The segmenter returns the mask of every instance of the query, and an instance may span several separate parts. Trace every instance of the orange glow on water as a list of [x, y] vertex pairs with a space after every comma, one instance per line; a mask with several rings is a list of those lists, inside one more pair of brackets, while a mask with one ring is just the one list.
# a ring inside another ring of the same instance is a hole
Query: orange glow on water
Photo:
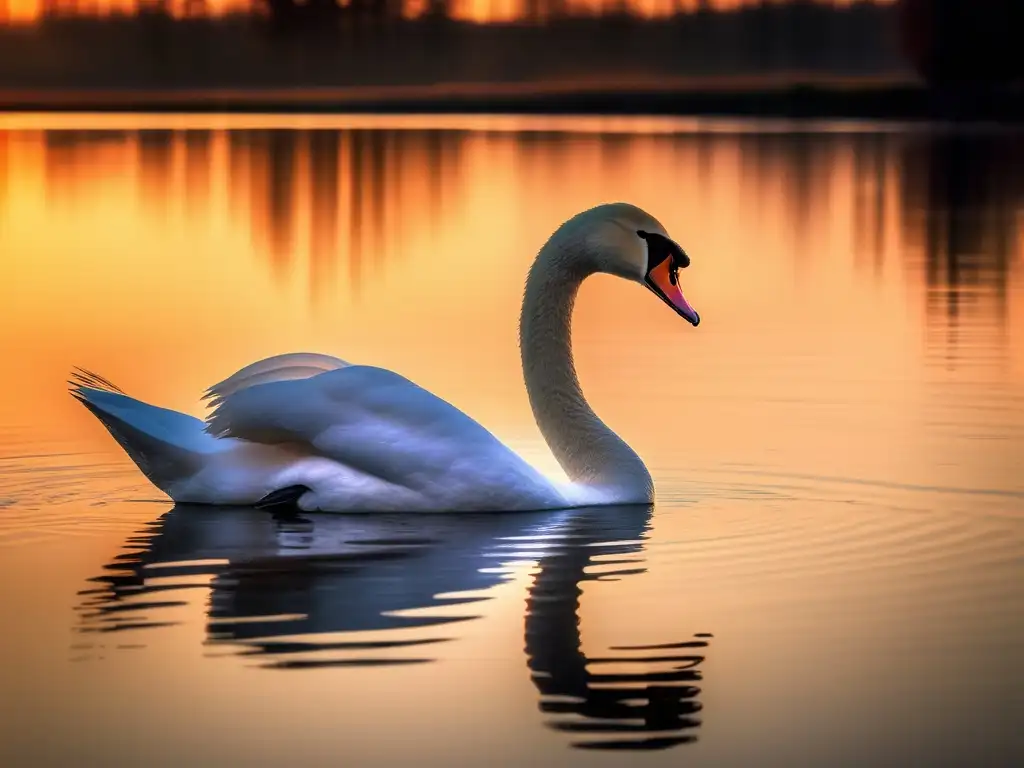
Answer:
[[[1019, 734], [1012, 716], [997, 728], [992, 705], [1017, 696], [1024, 489], [1024, 186], [1018, 137], [860, 126], [619, 118], [0, 115], [0, 459], [0, 651], [9, 716], [0, 719], [3, 765], [162, 764], [387, 765], [483, 765], [499, 754], [508, 765], [595, 766], [594, 751], [566, 748], [581, 732], [549, 728], [549, 702], [608, 701], [610, 688], [592, 675], [644, 672], [626, 651], [657, 645], [700, 656], [700, 723], [653, 716], [649, 725], [700, 736], [696, 746], [644, 753], [648, 765], [779, 765], [890, 764], [898, 733], [913, 765], [957, 747], [967, 765], [994, 740]], [[316, 350], [400, 371], [475, 417], [544, 470], [552, 469], [523, 390], [516, 330], [525, 272], [542, 242], [564, 218], [597, 203], [624, 198], [654, 212], [694, 260], [679, 279], [704, 322], [694, 330], [641, 286], [603, 275], [584, 284], [572, 326], [577, 372], [593, 408], [647, 461], [659, 494], [647, 539], [634, 524], [537, 543], [515, 526], [499, 540], [453, 521], [391, 521], [418, 543], [409, 557], [369, 560], [373, 520], [315, 522], [303, 531], [244, 510], [172, 512], [90, 414], [69, 397], [64, 383], [71, 365], [89, 366], [142, 399], [200, 415], [202, 389], [258, 358], [287, 351]], [[479, 584], [481, 559], [494, 566], [519, 559], [479, 603], [441, 606], [439, 597]], [[400, 614], [466, 616], [457, 624], [395, 624], [394, 598], [407, 595]], [[320, 556], [357, 541], [363, 565]], [[573, 725], [606, 728], [609, 720], [581, 705]], [[634, 691], [664, 703], [664, 682]], [[633, 542], [631, 554], [611, 553], [600, 541]], [[672, 645], [711, 632], [708, 648]], [[299, 658], [322, 666], [265, 669]], [[373, 655], [382, 665], [346, 664]]]
[[[32, 374], [7, 381], [0, 415], [15, 419], [31, 401], [59, 432], [70, 418], [88, 431], [92, 420], [61, 392], [69, 366], [85, 363], [150, 400], [196, 413], [201, 390], [255, 358], [299, 347], [395, 367], [439, 393], [466, 390], [465, 368], [437, 364], [436, 338], [450, 354], [473, 351], [473, 386], [459, 400], [473, 414], [501, 404], [504, 424], [530, 422], [521, 388], [514, 323], [526, 261], [557, 222], [600, 199], [631, 199], [647, 207], [682, 237], [697, 266], [682, 275], [685, 293], [706, 322], [687, 341], [689, 359], [654, 355], [659, 343], [672, 348], [682, 322], [651, 297], [601, 279], [586, 287], [581, 301], [576, 338], [594, 353], [578, 361], [582, 377], [614, 422], [633, 419], [648, 456], [671, 450], [676, 429], [661, 430], [662, 412], [632, 414], [631, 400], [600, 384], [603, 364], [661, 371], [639, 378], [650, 386], [685, 379], [690, 396], [713, 398], [744, 390], [746, 378], [696, 376], [693, 354], [707, 357], [697, 371], [731, 370], [739, 361], [758, 370], [758, 388], [778, 388], [780, 397], [811, 397], [825, 375], [841, 398], [865, 398], [864, 377], [890, 389], [884, 398], [863, 400], [861, 419], [891, 420], [890, 405], [908, 417], [919, 409], [931, 366], [951, 366], [947, 376], [968, 381], [972, 368], [991, 363], [1006, 387], [1024, 383], [1020, 221], [1015, 193], [992, 186], [994, 213], [965, 229], [971, 209], [950, 216], [932, 176], [950, 173], [943, 143], [923, 136], [820, 135], [802, 143], [789, 134], [686, 134], [686, 121], [602, 119], [428, 118], [200, 118], [196, 117], [48, 118], [52, 125], [72, 120], [76, 131], [17, 130], [1, 134], [0, 247], [20, 257], [2, 262], [2, 341]], [[847, 440], [805, 460], [827, 468], [851, 460], [886, 475], [929, 471], [899, 464], [921, 450], [868, 447]], [[785, 411], [755, 409], [736, 413], [736, 427], [776, 435], [786, 450], [804, 454], [817, 426], [776, 421]], [[705, 456], [728, 453], [735, 432], [710, 428], [701, 443]], [[600, 307], [614, 305], [634, 320], [627, 328]], [[959, 161], [984, 168], [989, 156], [972, 150]], [[794, 380], [779, 359], [813, 367]], [[677, 429], [704, 429], [696, 411]], [[487, 259], [463, 259], [490, 241]], [[991, 253], [982, 261], [946, 253]], [[625, 343], [642, 327], [645, 345]], [[1003, 472], [1003, 459], [985, 464], [989, 472]], [[31, 125], [32, 118], [9, 117], [8, 124]], [[841, 338], [842, 354], [823, 353]], [[376, 329], [370, 347], [362, 328]]]

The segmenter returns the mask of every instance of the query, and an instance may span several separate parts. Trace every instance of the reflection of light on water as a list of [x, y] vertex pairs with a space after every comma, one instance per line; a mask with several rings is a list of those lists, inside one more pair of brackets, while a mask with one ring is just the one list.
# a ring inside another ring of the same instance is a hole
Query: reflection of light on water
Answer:
[[[657, 214], [694, 257], [686, 292], [709, 321], [696, 333], [683, 333], [636, 287], [598, 277], [584, 285], [574, 321], [579, 376], [598, 413], [634, 445], [659, 477], [680, 474], [679, 439], [689, 446], [685, 466], [724, 459], [796, 465], [820, 474], [929, 484], [934, 446], [918, 424], [950, 420], [945, 391], [962, 382], [955, 396], [1010, 407], [1007, 393], [1024, 378], [1020, 257], [1021, 205], [1010, 134], [976, 135], [958, 146], [926, 130], [809, 129], [777, 123], [505, 117], [306, 117], [258, 116], [138, 116], [82, 116], [57, 116], [5, 116], [0, 173], [0, 249], [29, 256], [1, 262], [0, 341], [20, 354], [35, 378], [6, 378], [0, 411], [33, 402], [42, 427], [91, 435], [90, 424], [31, 381], [62, 381], [68, 367], [86, 360], [135, 395], [197, 414], [200, 391], [253, 359], [300, 348], [394, 368], [468, 411], [551, 478], [564, 476], [537, 434], [522, 387], [516, 332], [523, 277], [531, 257], [558, 221], [603, 199], [631, 199]], [[959, 167], [959, 177], [979, 192], [963, 201], [947, 188]], [[878, 453], [878, 429], [889, 435], [890, 456]], [[989, 468], [984, 486], [1006, 484]], [[984, 382], [962, 378], [984, 368]], [[966, 473], [947, 484], [971, 485]], [[988, 169], [972, 182], [971, 167]], [[989, 456], [986, 467], [1009, 465]]]
[[797, 121], [776, 118], [750, 119], [663, 116], [601, 115], [510, 115], [488, 114], [402, 115], [241, 114], [219, 115], [177, 113], [162, 114], [142, 113], [42, 113], [14, 112], [0, 114], [0, 130], [82, 131], [82, 137], [95, 132], [158, 129], [205, 131], [276, 129], [305, 130], [355, 130], [362, 129], [483, 131], [505, 133], [567, 132], [590, 134], [711, 134], [790, 133], [798, 129], [829, 133], [876, 135], [907, 132], [911, 126], [869, 121]]
[[[147, 117], [154, 171], [144, 174], [136, 129], [124, 124], [52, 140], [30, 126], [0, 135], [2, 148], [0, 262], [0, 346], [16, 365], [1, 381], [0, 422], [27, 424], [20, 432], [0, 425], [0, 569], [10, 585], [11, 701], [45, 702], [50, 733], [81, 733], [118, 762], [140, 763], [132, 744], [183, 765], [213, 744], [253, 762], [291, 763], [297, 754], [336, 756], [336, 724], [349, 723], [352, 749], [410, 764], [429, 751], [466, 765], [483, 752], [541, 764], [552, 746], [589, 742], [654, 746], [704, 732], [687, 726], [697, 718], [732, 738], [702, 738], [701, 748], [663, 756], [734, 765], [757, 765], [767, 744], [789, 746], [794, 764], [827, 764], [864, 750], [865, 762], [885, 764], [895, 723], [909, 763], [958, 762], [1016, 747], [1014, 706], [1020, 627], [1022, 300], [1019, 200], [1010, 162], [980, 174], [987, 187], [967, 200], [928, 190], [948, 149], [916, 131], [752, 138], [749, 131], [566, 134], [572, 120], [548, 131], [459, 131], [457, 157], [440, 177], [445, 196], [438, 221], [415, 196], [399, 220], [382, 219], [407, 243], [365, 276], [355, 299], [348, 287], [343, 166], [315, 181], [306, 145], [331, 139], [307, 129], [294, 140], [290, 260], [276, 272], [263, 229], [252, 226], [250, 167], [268, 168], [270, 120], [251, 141], [230, 138], [231, 118], [212, 118], [210, 129]], [[331, 537], [332, 527], [261, 518], [246, 537], [246, 516], [168, 518], [130, 538], [107, 569], [99, 564], [155, 506], [123, 503], [157, 496], [94, 423], [64, 405], [68, 365], [88, 362], [140, 397], [189, 409], [206, 386], [263, 354], [315, 348], [395, 367], [463, 406], [532, 457], [542, 455], [519, 378], [514, 324], [527, 260], [561, 215], [612, 196], [635, 199], [664, 218], [695, 258], [686, 285], [708, 319], [697, 332], [681, 329], [637, 287], [597, 278], [582, 292], [574, 331], [581, 380], [598, 413], [639, 449], [655, 475], [660, 503], [651, 541], [625, 523], [598, 532], [546, 517], [529, 530], [491, 531], [448, 544], [455, 532]], [[977, 335], [961, 334], [946, 368], [947, 305], [927, 298], [952, 282], [944, 249], [930, 279], [925, 235], [952, 199], [970, 227], [958, 234], [958, 328], [976, 312]], [[318, 272], [317, 285], [338, 293], [310, 311], [307, 243], [313, 185], [338, 188], [334, 277]], [[79, 569], [102, 574], [84, 596], [73, 666], [65, 667], [67, 616], [51, 609], [81, 584]], [[384, 196], [423, 169], [382, 141]], [[393, 603], [386, 598], [468, 561], [459, 578]], [[966, 152], [1014, 157], [1013, 151], [981, 136]], [[374, 556], [331, 558], [357, 537]], [[705, 674], [701, 682], [644, 678], [674, 672]], [[848, 661], [872, 647], [872, 675]], [[992, 256], [1002, 237], [1011, 244], [1005, 265]], [[49, 740], [74, 763], [79, 745]], [[809, 733], [831, 734], [808, 756]], [[282, 670], [348, 666], [305, 674], [267, 673]], [[197, 706], [199, 699], [224, 703], [215, 715]], [[792, 166], [786, 158], [799, 140], [808, 144]], [[525, 627], [523, 596], [537, 606]], [[352, 595], [375, 596], [362, 613]], [[25, 754], [41, 748], [29, 732]]]
[[[407, 253], [411, 236], [427, 248], [441, 248], [432, 224], [454, 199], [467, 206], [460, 170], [468, 148], [501, 147], [509, 142], [525, 142], [522, 173], [531, 174], [546, 168], [592, 166], [595, 153], [603, 159], [596, 166], [617, 175], [636, 163], [637, 138], [630, 139], [617, 150], [612, 134], [596, 136], [591, 144], [562, 131], [575, 126], [565, 121], [518, 124], [469, 120], [468, 124], [503, 132], [474, 135], [460, 131], [378, 130], [266, 130], [215, 132], [190, 129], [47, 133], [45, 157], [47, 191], [53, 201], [76, 199], [101, 169], [126, 166], [125, 152], [137, 159], [139, 191], [147, 213], [159, 220], [170, 216], [169, 199], [184, 199], [189, 219], [209, 216], [203, 202], [229, 179], [229, 205], [236, 216], [245, 218], [256, 249], [264, 254], [278, 280], [290, 280], [297, 266], [307, 271], [310, 295], [321, 301], [333, 281], [343, 279], [355, 296], [363, 280]], [[960, 143], [928, 135], [854, 137], [855, 151], [847, 154], [848, 136], [829, 133], [771, 133], [728, 135], [666, 134], [658, 143], [686, 152], [700, 170], [736, 151], [746, 182], [760, 193], [750, 212], [760, 221], [785, 221], [794, 238], [791, 252], [798, 258], [821, 258], [809, 253], [815, 221], [823, 219], [823, 202], [833, 211], [840, 199], [830, 193], [836, 161], [851, 165], [855, 184], [842, 202], [850, 206], [857, 255], [877, 273], [901, 242], [894, 242], [888, 229], [890, 216], [901, 222], [903, 242], [927, 249], [928, 317], [944, 302], [947, 323], [956, 323], [961, 306], [987, 299], [996, 326], [1005, 326], [1009, 275], [1020, 236], [1018, 222], [1021, 194], [1014, 180], [997, 176], [1008, 165], [1000, 148], [1011, 145], [1013, 138], [983, 140], [994, 149], [957, 160]], [[962, 204], [948, 195], [979, 186], [950, 174], [980, 173], [985, 157], [1004, 158], [986, 166], [985, 199], [967, 197]], [[902, 208], [894, 209], [888, 191], [898, 182], [904, 186]], [[524, 129], [545, 132], [542, 144], [528, 141], [533, 134], [504, 132]], [[662, 129], [688, 132], [700, 126], [667, 122]], [[625, 128], [657, 131], [660, 127], [642, 122]], [[335, 271], [339, 256], [345, 256], [345, 273]], [[592, 130], [616, 131], [599, 121]], [[558, 176], [544, 175], [543, 183], [558, 183]]]

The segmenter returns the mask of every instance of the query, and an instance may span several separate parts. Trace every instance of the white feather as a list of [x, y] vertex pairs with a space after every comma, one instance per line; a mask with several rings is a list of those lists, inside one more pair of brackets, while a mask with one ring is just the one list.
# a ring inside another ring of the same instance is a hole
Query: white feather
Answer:
[[72, 375], [72, 391], [101, 421], [150, 480], [177, 502], [244, 505], [288, 499], [305, 511], [356, 512], [427, 512], [528, 511], [601, 504], [646, 504], [653, 500], [653, 484], [641, 460], [588, 406], [576, 378], [570, 346], [570, 318], [577, 289], [586, 276], [598, 270], [640, 281], [645, 272], [646, 256], [636, 230], [663, 231], [654, 219], [632, 206], [618, 204], [594, 208], [564, 223], [540, 252], [528, 276], [520, 323], [524, 373], [531, 404], [542, 432], [573, 484], [562, 487], [548, 480], [474, 420], [449, 403], [394, 372], [315, 353], [282, 354], [253, 363], [209, 388], [203, 397], [214, 407], [205, 422], [131, 398], [105, 379], [82, 370]]

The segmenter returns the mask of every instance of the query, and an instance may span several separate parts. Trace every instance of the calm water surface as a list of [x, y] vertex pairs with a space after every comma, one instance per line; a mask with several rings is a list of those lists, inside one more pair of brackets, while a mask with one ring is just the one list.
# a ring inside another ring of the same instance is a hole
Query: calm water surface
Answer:
[[[1024, 755], [1024, 249], [1024, 141], [1016, 134], [853, 128], [795, 132], [775, 126], [642, 120], [326, 118], [0, 117], [0, 350], [0, 765], [648, 765], [781, 766], [1022, 764]], [[629, 199], [656, 214], [694, 258], [682, 283], [705, 322], [692, 330], [640, 287], [597, 277], [584, 286], [574, 325], [578, 372], [595, 409], [646, 458], [658, 485], [657, 507], [520, 516], [275, 519], [265, 513], [171, 508], [64, 387], [69, 368], [84, 364], [146, 401], [202, 415], [201, 391], [258, 357], [305, 349], [396, 369], [461, 407], [549, 473], [559, 472], [534, 426], [520, 376], [515, 332], [523, 278], [534, 253], [557, 224], [580, 209], [611, 199]]]

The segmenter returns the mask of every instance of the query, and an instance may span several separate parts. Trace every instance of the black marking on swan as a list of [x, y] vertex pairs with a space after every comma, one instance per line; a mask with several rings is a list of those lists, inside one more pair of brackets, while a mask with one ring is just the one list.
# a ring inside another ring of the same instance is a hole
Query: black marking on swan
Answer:
[[298, 511], [298, 501], [300, 497], [312, 489], [304, 485], [293, 485], [272, 491], [255, 503], [255, 508], [265, 510], [280, 511], [293, 510]]

